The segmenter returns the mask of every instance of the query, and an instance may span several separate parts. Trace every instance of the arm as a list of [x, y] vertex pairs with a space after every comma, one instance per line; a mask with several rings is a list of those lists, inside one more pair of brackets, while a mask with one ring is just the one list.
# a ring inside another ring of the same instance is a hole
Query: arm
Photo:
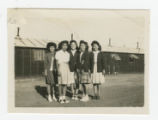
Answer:
[[44, 75], [47, 76], [47, 67], [48, 63], [47, 58], [47, 54], [45, 54], [44, 63]]
[[103, 75], [105, 75], [105, 74], [106, 70], [105, 72], [106, 66], [106, 58], [104, 54], [105, 53], [101, 53], [101, 58], [102, 70]]
[[86, 55], [87, 61], [88, 72], [91, 73], [90, 69], [91, 71], [91, 61], [90, 57], [91, 59], [90, 54], [91, 53], [87, 52], [87, 57]]

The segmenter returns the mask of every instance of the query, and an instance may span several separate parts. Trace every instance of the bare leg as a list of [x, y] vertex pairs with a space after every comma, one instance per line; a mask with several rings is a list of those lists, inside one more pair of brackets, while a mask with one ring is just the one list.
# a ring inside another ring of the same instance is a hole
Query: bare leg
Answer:
[[67, 86], [65, 85], [63, 85], [63, 96], [67, 96], [66, 95]]
[[63, 97], [64, 103], [69, 103], [69, 100], [66, 99], [67, 85], [63, 85]]
[[52, 89], [51, 93], [52, 91], [53, 100], [56, 101], [57, 101], [55, 94], [55, 87], [53, 86], [51, 86], [51, 91]]
[[94, 96], [98, 95], [97, 94], [97, 86], [98, 85], [94, 84], [93, 85]]
[[49, 85], [47, 85], [48, 98], [48, 101], [51, 102], [52, 102], [51, 93], [51, 86]]
[[83, 92], [83, 96], [87, 95], [85, 94], [87, 93], [85, 84], [82, 84]]
[[48, 95], [51, 95], [51, 86], [49, 85], [47, 85], [47, 91]]
[[59, 99], [61, 99], [62, 95], [62, 86], [63, 85], [59, 84]]
[[72, 83], [71, 85], [72, 97], [75, 95], [74, 85]]
[[100, 87], [98, 83], [97, 86], [97, 96], [100, 96]]

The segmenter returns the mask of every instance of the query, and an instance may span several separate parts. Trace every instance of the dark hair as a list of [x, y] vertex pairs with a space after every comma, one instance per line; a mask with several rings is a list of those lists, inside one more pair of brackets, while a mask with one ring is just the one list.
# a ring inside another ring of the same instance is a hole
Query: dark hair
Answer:
[[[99, 45], [98, 46], [98, 50], [101, 50], [101, 46], [98, 41], [94, 40], [93, 42], [92, 40], [91, 46], [93, 46], [95, 44]], [[93, 47], [92, 48], [93, 51]]]
[[54, 46], [54, 47], [56, 51], [56, 44], [54, 42], [51, 42], [47, 43], [47, 44], [46, 48], [49, 53], [50, 51], [50, 47], [53, 46]]
[[86, 41], [82, 40], [80, 42], [80, 47], [81, 45], [81, 44], [85, 44], [86, 48], [85, 50], [88, 51], [88, 43]]
[[74, 43], [76, 44], [76, 48], [78, 51], [78, 45], [76, 41], [77, 40], [71, 40], [69, 46], [69, 50], [71, 50], [71, 44]]
[[62, 49], [63, 44], [67, 44], [68, 47], [68, 41], [66, 40], [64, 40], [62, 41], [58, 44], [58, 50]]

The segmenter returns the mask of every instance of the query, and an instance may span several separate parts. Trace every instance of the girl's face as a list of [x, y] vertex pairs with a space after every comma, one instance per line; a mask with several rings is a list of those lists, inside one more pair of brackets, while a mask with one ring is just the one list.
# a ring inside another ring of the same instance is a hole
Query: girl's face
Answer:
[[97, 44], [93, 44], [92, 48], [93, 48], [94, 51], [98, 51], [99, 47]]
[[81, 51], [85, 51], [86, 47], [87, 46], [83, 43], [80, 44], [80, 49]]
[[70, 45], [72, 50], [75, 50], [77, 46], [76, 46], [75, 42], [72, 42], [71, 45]]
[[63, 51], [66, 51], [68, 47], [66, 43], [63, 43], [62, 48]]
[[50, 46], [50, 52], [54, 52], [55, 51], [55, 47], [54, 46]]

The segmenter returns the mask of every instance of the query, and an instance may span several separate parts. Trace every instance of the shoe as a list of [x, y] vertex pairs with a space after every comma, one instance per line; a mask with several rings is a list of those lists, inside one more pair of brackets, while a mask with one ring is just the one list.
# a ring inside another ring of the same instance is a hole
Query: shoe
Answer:
[[69, 103], [71, 101], [64, 99], [63, 102], [65, 103]]
[[56, 101], [58, 100], [56, 98], [54, 94], [53, 96], [53, 100]]
[[77, 97], [76, 95], [74, 100], [79, 100], [78, 95]]
[[86, 95], [86, 101], [89, 101], [89, 97], [90, 96]]
[[74, 97], [73, 95], [72, 100], [75, 100], [75, 96]]
[[52, 100], [51, 95], [48, 95], [48, 101], [51, 102], [52, 102]]
[[64, 100], [60, 99], [59, 102], [61, 104], [65, 103], [64, 102]]
[[100, 96], [96, 96], [96, 99], [99, 100], [100, 98]]
[[92, 99], [96, 100], [97, 98], [97, 96], [93, 96]]
[[82, 100], [81, 98], [80, 101], [85, 102], [89, 101], [89, 97], [87, 95], [83, 97], [82, 96]]

